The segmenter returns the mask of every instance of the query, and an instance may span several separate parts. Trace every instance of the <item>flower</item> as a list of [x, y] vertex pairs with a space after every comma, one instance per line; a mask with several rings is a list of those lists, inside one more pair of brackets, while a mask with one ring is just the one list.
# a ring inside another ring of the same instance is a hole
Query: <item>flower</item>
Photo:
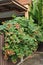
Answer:
[[15, 25], [16, 29], [19, 29], [20, 27], [20, 26], [17, 22]]
[[9, 49], [5, 50], [5, 53], [10, 56], [10, 55], [14, 55], [15, 54], [13, 50], [7, 50]]

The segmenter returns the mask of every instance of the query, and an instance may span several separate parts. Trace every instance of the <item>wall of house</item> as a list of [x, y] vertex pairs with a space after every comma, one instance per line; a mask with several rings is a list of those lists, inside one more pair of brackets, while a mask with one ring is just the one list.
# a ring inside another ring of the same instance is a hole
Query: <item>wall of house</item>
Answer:
[[0, 12], [0, 18], [12, 17], [12, 15], [16, 15], [17, 17], [18, 13], [19, 12], [13, 11], [10, 11], [6, 12]]
[[28, 20], [29, 17], [29, 13], [31, 4], [32, 4], [32, 0], [16, 0], [23, 5], [28, 8], [26, 12], [25, 11], [25, 16]]
[[0, 1], [4, 1], [2, 0], [0, 0]]
[[12, 1], [10, 0], [0, 0], [1, 1]]

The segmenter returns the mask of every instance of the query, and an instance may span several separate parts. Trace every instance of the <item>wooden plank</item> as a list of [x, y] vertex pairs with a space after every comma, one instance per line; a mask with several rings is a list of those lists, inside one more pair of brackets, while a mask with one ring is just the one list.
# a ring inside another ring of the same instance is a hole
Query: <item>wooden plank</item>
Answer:
[[5, 58], [4, 57], [2, 53], [2, 49], [4, 44], [4, 35], [2, 35], [4, 34], [0, 35], [0, 65], [15, 65], [10, 61], [12, 60], [8, 60], [8, 61], [3, 59]]
[[4, 64], [3, 65], [5, 64], [1, 61], [3, 61], [2, 54], [2, 46], [3, 40], [2, 42], [3, 38], [1, 34], [0, 37], [0, 65]]
[[0, 35], [0, 65], [7, 65], [7, 62], [4, 60], [2, 52], [2, 48], [4, 43], [4, 35], [2, 35], [4, 34]]
[[[4, 12], [0, 12], [0, 18], [3, 18], [12, 17], [12, 15], [16, 15], [17, 17], [18, 13], [18, 12], [14, 10], [10, 11]], [[8, 17], [8, 15], [9, 15], [9, 16]]]

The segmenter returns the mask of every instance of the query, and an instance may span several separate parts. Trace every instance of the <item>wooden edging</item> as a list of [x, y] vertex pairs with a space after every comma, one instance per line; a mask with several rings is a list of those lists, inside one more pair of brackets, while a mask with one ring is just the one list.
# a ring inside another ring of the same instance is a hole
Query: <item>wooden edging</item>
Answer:
[[16, 65], [20, 65], [21, 64], [28, 59], [30, 59], [36, 55], [34, 54], [31, 55], [27, 57], [21, 62], [20, 62]]
[[36, 54], [42, 54], [43, 52], [36, 52]]
[[33, 57], [37, 54], [43, 54], [43, 52], [37, 52], [36, 50], [36, 52], [29, 56], [24, 59], [23, 61], [18, 63], [17, 65], [21, 65], [22, 63], [28, 59], [34, 58]]

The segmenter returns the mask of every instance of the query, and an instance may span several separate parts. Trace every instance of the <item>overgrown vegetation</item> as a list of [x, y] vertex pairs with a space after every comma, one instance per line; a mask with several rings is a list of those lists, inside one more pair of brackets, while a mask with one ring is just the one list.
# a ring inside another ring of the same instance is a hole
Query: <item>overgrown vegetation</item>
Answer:
[[[1, 30], [0, 34], [4, 33], [5, 38], [5, 42], [3, 43], [5, 43], [3, 49], [4, 59], [9, 60], [7, 59], [11, 59], [13, 63], [16, 63], [19, 57], [19, 59], [20, 59], [25, 56], [25, 57], [31, 55], [36, 49], [37, 51], [38, 44], [40, 41], [43, 42], [43, 24], [42, 20], [39, 16], [42, 14], [40, 13], [39, 12], [39, 8], [40, 10], [39, 5], [39, 2], [36, 1], [38, 0], [34, 1], [33, 0], [33, 5], [31, 9], [32, 9], [32, 12], [30, 12], [31, 14], [30, 15], [30, 19], [27, 19], [23, 17], [16, 17], [12, 20], [7, 21], [2, 25], [0, 27], [0, 32]], [[39, 23], [34, 23], [34, 22], [38, 22]], [[41, 24], [40, 22], [41, 20]], [[40, 11], [40, 12], [41, 12], [42, 11]]]
[[30, 10], [31, 15], [35, 22], [37, 22], [37, 24], [41, 25], [42, 24], [43, 14], [43, 1], [41, 0], [32, 0], [33, 2], [31, 6], [31, 12]]
[[31, 18], [33, 19], [36, 24], [40, 26], [40, 30], [42, 35], [39, 40], [39, 41], [43, 42], [43, 1], [41, 0], [32, 0], [33, 2], [31, 6], [30, 17]]
[[6, 22], [2, 25], [3, 27], [0, 26], [0, 31], [1, 29], [3, 33], [4, 31], [5, 39], [5, 44], [3, 48], [4, 58], [8, 60], [9, 58], [13, 61], [11, 62], [15, 62], [13, 63], [17, 62], [17, 59], [20, 58], [21, 60], [22, 57], [31, 55], [37, 48], [38, 42], [38, 38], [41, 37], [40, 28], [40, 27], [36, 25], [38, 24], [35, 24], [32, 18], [29, 20], [23, 17], [17, 17], [12, 20]]

